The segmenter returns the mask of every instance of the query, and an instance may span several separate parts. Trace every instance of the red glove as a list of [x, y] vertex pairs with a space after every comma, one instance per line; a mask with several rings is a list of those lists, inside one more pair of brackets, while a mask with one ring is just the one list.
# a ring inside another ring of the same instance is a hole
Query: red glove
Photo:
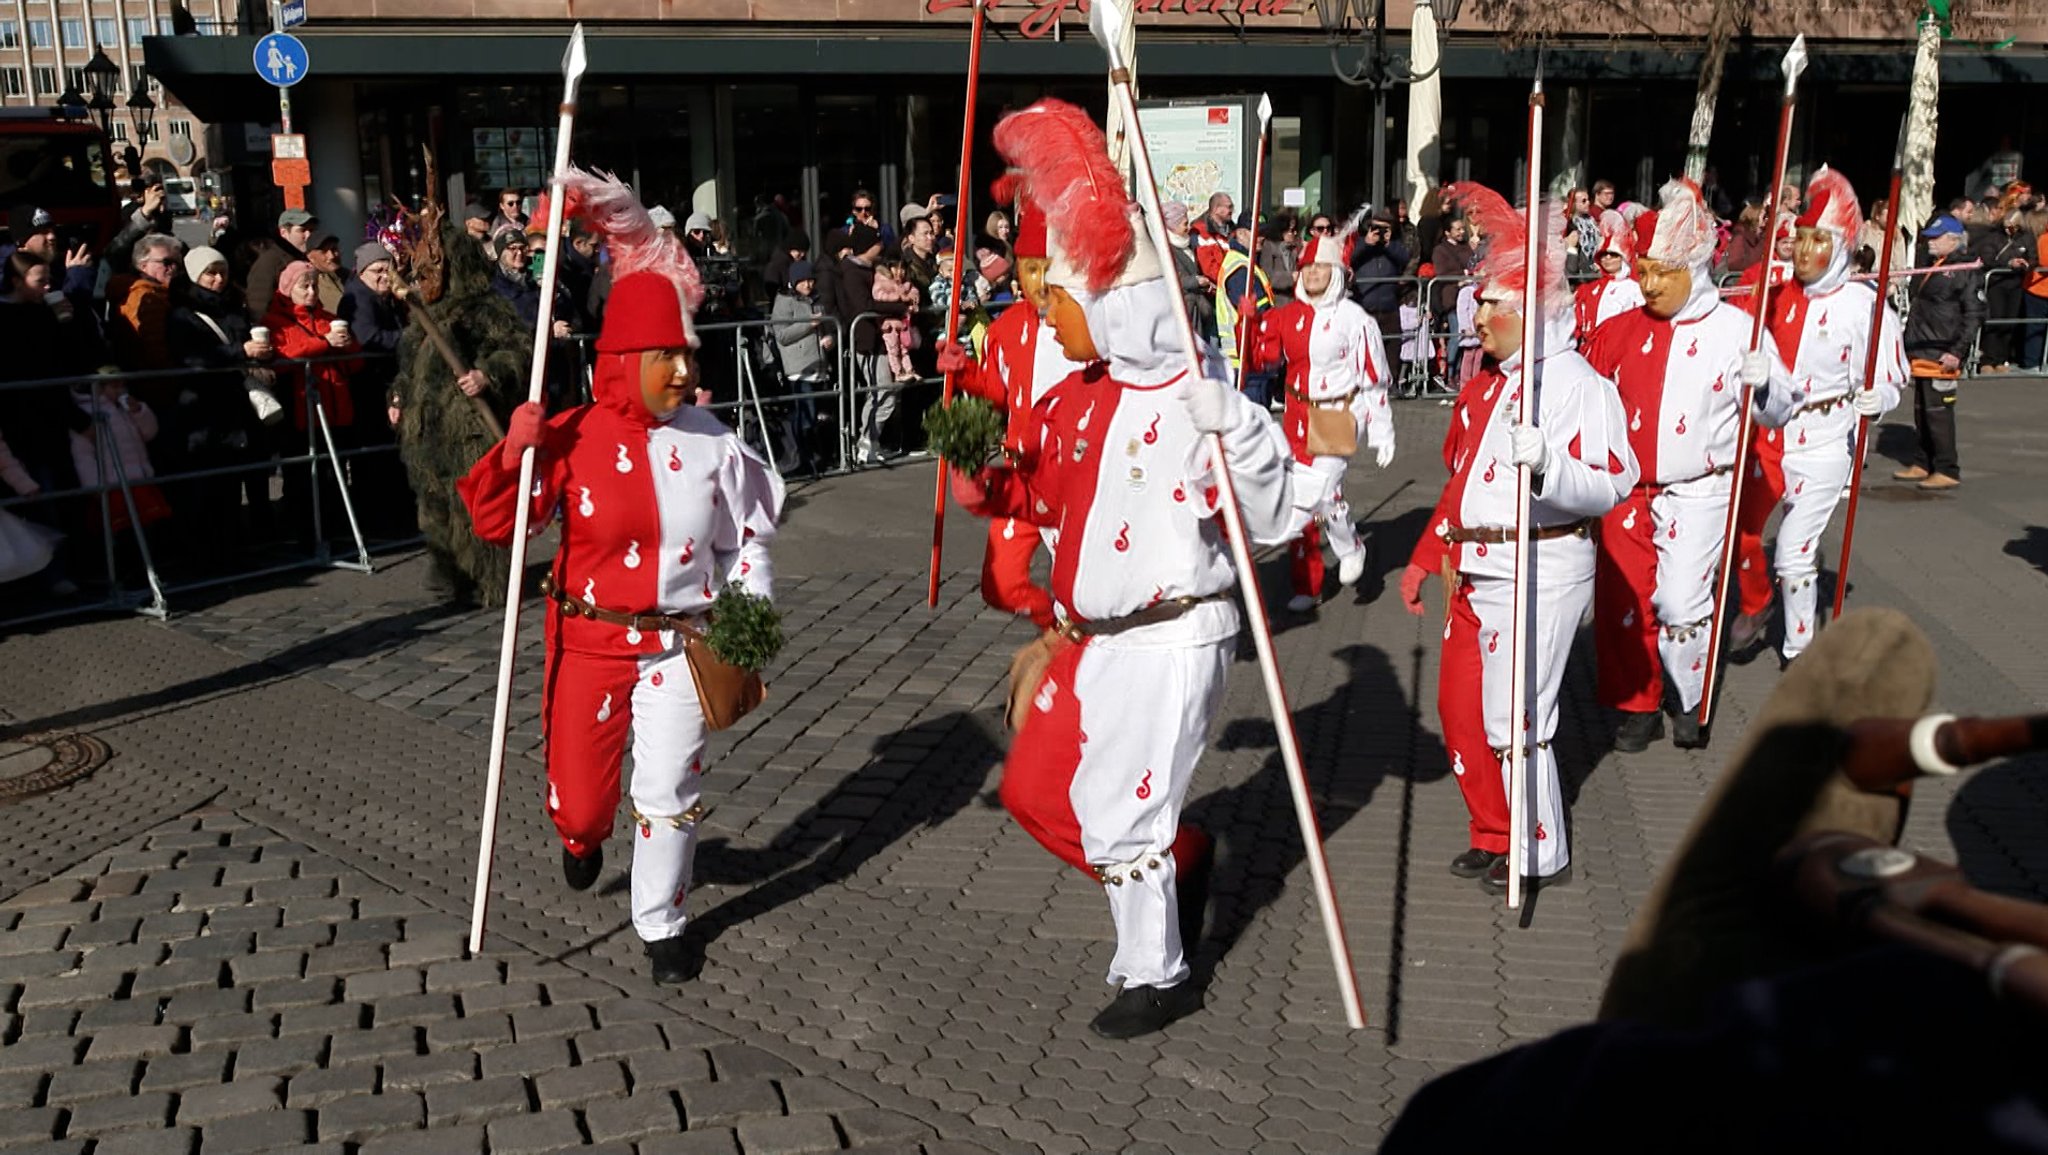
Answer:
[[501, 463], [508, 469], [518, 469], [522, 454], [528, 449], [540, 450], [544, 444], [546, 432], [546, 416], [542, 404], [534, 402], [527, 402], [517, 407], [511, 415], [501, 450]]
[[1412, 615], [1421, 616], [1424, 612], [1424, 605], [1421, 599], [1421, 589], [1430, 572], [1423, 567], [1411, 564], [1404, 571], [1401, 582], [1401, 596], [1403, 604]]
[[988, 499], [988, 492], [981, 471], [971, 474], [949, 466], [948, 471], [951, 492], [955, 501], [967, 511], [980, 513]]
[[972, 369], [975, 363], [971, 355], [961, 342], [943, 341], [938, 343], [936, 367], [941, 375], [961, 373]]

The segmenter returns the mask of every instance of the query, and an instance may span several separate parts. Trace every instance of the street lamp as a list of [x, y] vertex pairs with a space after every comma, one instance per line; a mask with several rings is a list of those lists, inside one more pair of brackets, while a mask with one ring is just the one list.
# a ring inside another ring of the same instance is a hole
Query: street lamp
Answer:
[[[1387, 92], [1394, 85], [1412, 84], [1426, 79], [1440, 70], [1443, 57], [1439, 46], [1438, 64], [1419, 73], [1413, 71], [1408, 58], [1390, 54], [1386, 41], [1386, 0], [1313, 0], [1320, 23], [1330, 39], [1329, 48], [1333, 72], [1341, 82], [1354, 87], [1370, 87], [1374, 93], [1372, 203], [1378, 208], [1385, 199], [1385, 135]], [[1355, 19], [1361, 30], [1369, 24], [1372, 35], [1370, 47], [1363, 47], [1356, 63], [1348, 67], [1339, 55]], [[1457, 17], [1463, 0], [1428, 0], [1427, 6], [1437, 22], [1440, 38]], [[1374, 8], [1368, 21], [1366, 9], [1370, 4]]]
[[119, 69], [107, 56], [102, 49], [96, 47], [93, 56], [83, 70], [86, 82], [91, 95], [88, 106], [98, 118], [103, 132], [111, 133], [112, 114], [115, 108], [111, 94], [118, 85]]
[[155, 135], [155, 114], [158, 106], [148, 93], [148, 82], [146, 78], [140, 78], [126, 104], [136, 125], [138, 139], [145, 144], [153, 140]]

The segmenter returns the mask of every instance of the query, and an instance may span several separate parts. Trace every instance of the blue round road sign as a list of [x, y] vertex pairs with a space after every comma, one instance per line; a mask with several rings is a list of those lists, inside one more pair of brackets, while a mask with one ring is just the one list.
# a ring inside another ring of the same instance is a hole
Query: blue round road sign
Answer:
[[259, 77], [276, 87], [289, 88], [304, 79], [309, 67], [309, 54], [304, 44], [294, 36], [282, 33], [271, 33], [261, 38], [254, 48], [254, 68]]

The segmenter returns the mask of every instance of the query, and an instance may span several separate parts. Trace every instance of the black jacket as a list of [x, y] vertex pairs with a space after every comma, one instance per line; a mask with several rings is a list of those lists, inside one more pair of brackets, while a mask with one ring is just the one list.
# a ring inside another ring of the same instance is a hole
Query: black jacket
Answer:
[[337, 311], [337, 317], [350, 325], [350, 333], [368, 355], [357, 372], [356, 384], [360, 392], [375, 387], [380, 398], [395, 379], [397, 372], [396, 357], [407, 320], [403, 303], [393, 298], [380, 297], [358, 277], [353, 277], [345, 286], [343, 299]]
[[1904, 347], [1908, 357], [1936, 360], [1945, 352], [1966, 360], [1983, 317], [1983, 273], [1979, 270], [1933, 273], [1914, 279], [1910, 295], [1911, 305], [1904, 332]]
[[911, 306], [902, 302], [877, 302], [872, 295], [874, 268], [850, 258], [838, 263], [835, 285], [839, 306], [837, 317], [851, 329], [850, 339], [854, 353], [862, 355], [877, 355], [884, 351], [880, 322], [872, 317], [856, 321], [865, 313], [891, 317], [909, 316]]
[[1403, 276], [1410, 254], [1404, 246], [1396, 241], [1382, 245], [1358, 244], [1352, 256], [1351, 265], [1353, 279], [1352, 296], [1367, 313], [1390, 313], [1399, 309], [1401, 286], [1387, 279]]

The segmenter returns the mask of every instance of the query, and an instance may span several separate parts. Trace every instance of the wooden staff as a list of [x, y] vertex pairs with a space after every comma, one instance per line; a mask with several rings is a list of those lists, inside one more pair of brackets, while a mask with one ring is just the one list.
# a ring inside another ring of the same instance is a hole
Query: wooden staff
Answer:
[[1851, 726], [1839, 761], [1843, 775], [1865, 793], [1894, 793], [1918, 776], [1951, 776], [1970, 766], [2003, 757], [2048, 750], [2048, 714], [1994, 718], [1958, 717], [1948, 714], [1935, 714], [1916, 719], [1888, 718], [1863, 720]]
[[[1870, 419], [1859, 412], [1849, 495], [1830, 619], [1840, 618], [1848, 587], [1849, 566], [1864, 463], [1868, 448]], [[1881, 271], [1890, 269], [1895, 240], [1899, 232], [1897, 217], [1905, 159], [1906, 122], [1902, 119], [1894, 162], [1890, 176], [1887, 200], [1886, 228], [1876, 269]], [[1874, 295], [1861, 388], [1866, 391], [1874, 388], [1877, 365], [1884, 338], [1887, 282], [1879, 281]], [[1845, 237], [1838, 243], [1853, 244], [1853, 238]]]
[[[1280, 674], [1242, 514], [1219, 434], [1204, 435], [1214, 463], [1219, 507], [1244, 601], [1309, 868], [1347, 1022], [1355, 1030], [1365, 1025], [1357, 984], [1301, 756], [1300, 745]], [[1130, 84], [1128, 65], [1119, 46], [1120, 34], [1130, 15], [1110, 0], [1099, 0], [1090, 7], [1090, 30], [1107, 52], [1114, 97], [1129, 127], [1133, 175], [1147, 227], [1147, 240], [1171, 272], [1171, 251], [1163, 224], [1158, 191]], [[1175, 290], [1165, 294], [1171, 302], [1190, 376], [1200, 378], [1202, 364], [1183, 294]]]
[[[516, 499], [516, 510], [488, 768], [486, 793], [468, 947], [473, 955], [480, 951], [485, 924], [506, 749], [523, 573], [531, 510], [535, 455], [531, 446], [522, 452]], [[543, 399], [564, 218], [567, 202], [562, 175], [567, 170], [580, 81], [587, 66], [583, 27], [575, 24], [564, 59], [564, 94], [561, 103], [549, 211], [548, 232], [530, 374], [528, 403], [538, 404]]]
[[[463, 363], [446, 331], [431, 314], [427, 304], [416, 286], [401, 280], [396, 291], [400, 299], [407, 299], [414, 305], [410, 316], [417, 319], [446, 365], [458, 380], [471, 371]], [[494, 440], [503, 440], [504, 431], [494, 412], [482, 396], [470, 396], [470, 400], [478, 416]]]
[[[971, 24], [970, 49], [964, 110], [958, 189], [955, 210], [955, 232], [952, 274], [947, 312], [946, 345], [952, 346], [958, 338], [966, 250], [972, 235], [968, 230], [972, 172], [972, 152], [975, 136], [978, 87], [985, 24], [984, 13], [985, 0], [975, 0], [970, 14]], [[937, 608], [941, 575], [943, 529], [949, 484], [948, 465], [939, 459], [936, 474], [930, 568], [927, 597], [928, 608]], [[954, 394], [957, 369], [943, 374], [941, 407], [949, 407]]]
[[[1721, 551], [1698, 717], [1702, 730], [1709, 724], [1715, 699], [1729, 591], [1734, 567], [1741, 502], [1749, 461], [1753, 426], [1753, 387], [1746, 382], [1741, 386], [1737, 444]], [[1786, 176], [1799, 77], [1807, 62], [1803, 35], [1796, 38], [1780, 64], [1785, 78], [1772, 179], [1767, 192], [1765, 220], [1777, 221], [1778, 198]], [[1757, 288], [1758, 296], [1748, 349], [1753, 354], [1762, 350], [1770, 300], [1770, 282], [1767, 266]]]

